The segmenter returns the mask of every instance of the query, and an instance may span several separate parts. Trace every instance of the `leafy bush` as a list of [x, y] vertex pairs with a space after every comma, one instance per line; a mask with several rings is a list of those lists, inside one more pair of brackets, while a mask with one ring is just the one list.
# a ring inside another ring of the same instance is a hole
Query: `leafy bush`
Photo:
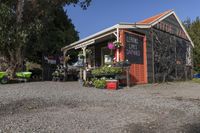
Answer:
[[104, 66], [105, 67], [98, 68], [92, 71], [92, 73], [94, 76], [107, 75], [114, 75], [122, 73], [122, 68], [118, 67], [114, 67]]
[[192, 81], [196, 83], [200, 83], [200, 78], [193, 78]]
[[106, 80], [104, 79], [96, 79], [93, 81], [93, 85], [97, 88], [98, 88], [102, 89], [106, 87]]
[[200, 66], [195, 66], [194, 69], [195, 73], [200, 73]]

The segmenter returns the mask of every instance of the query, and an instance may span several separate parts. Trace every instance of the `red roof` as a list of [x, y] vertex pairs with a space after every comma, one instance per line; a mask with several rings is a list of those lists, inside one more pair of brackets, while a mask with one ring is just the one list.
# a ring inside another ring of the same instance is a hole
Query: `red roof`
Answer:
[[162, 13], [151, 17], [144, 20], [138, 22], [137, 24], [150, 24], [161, 18], [166, 15], [172, 12], [174, 10], [170, 10], [166, 11]]

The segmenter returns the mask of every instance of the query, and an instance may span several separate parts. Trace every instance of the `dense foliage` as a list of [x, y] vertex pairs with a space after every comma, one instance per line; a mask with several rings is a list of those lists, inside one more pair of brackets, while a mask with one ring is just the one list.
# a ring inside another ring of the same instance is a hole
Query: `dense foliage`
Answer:
[[200, 74], [200, 18], [198, 17], [193, 21], [192, 21], [189, 19], [188, 19], [185, 21], [184, 22], [186, 28], [190, 36], [193, 41], [195, 46], [193, 50], [194, 65], [196, 72], [197, 70]]
[[8, 67], [9, 65], [8, 72], [10, 69], [11, 73], [22, 68], [23, 61], [27, 58], [29, 60], [41, 63], [42, 55], [47, 54], [59, 54], [60, 48], [78, 39], [78, 34], [74, 26], [71, 21], [67, 16], [67, 12], [63, 8], [64, 6], [72, 4], [75, 5], [80, 5], [85, 10], [89, 5], [91, 0], [50, 0], [52, 1], [46, 0], [1, 0], [0, 3], [0, 57], [2, 57], [9, 62]]
[[93, 85], [97, 88], [104, 89], [106, 86], [106, 80], [104, 79], [96, 79], [93, 81]]
[[109, 75], [115, 75], [123, 73], [122, 72], [122, 68], [120, 67], [114, 67], [104, 66], [100, 68], [98, 68], [93, 70], [92, 73], [94, 76]]

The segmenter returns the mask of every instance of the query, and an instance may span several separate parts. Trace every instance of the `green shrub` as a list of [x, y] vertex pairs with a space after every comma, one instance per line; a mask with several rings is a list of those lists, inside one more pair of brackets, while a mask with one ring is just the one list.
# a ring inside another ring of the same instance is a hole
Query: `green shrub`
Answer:
[[200, 66], [195, 66], [194, 69], [195, 73], [200, 73]]
[[114, 75], [122, 73], [122, 68], [118, 67], [114, 67], [104, 66], [105, 67], [98, 68], [92, 71], [92, 73], [94, 76], [107, 75]]
[[104, 79], [96, 79], [93, 81], [93, 85], [97, 88], [98, 88], [102, 89], [106, 87], [106, 80]]
[[196, 83], [200, 83], [200, 79], [198, 78], [193, 78], [192, 81]]

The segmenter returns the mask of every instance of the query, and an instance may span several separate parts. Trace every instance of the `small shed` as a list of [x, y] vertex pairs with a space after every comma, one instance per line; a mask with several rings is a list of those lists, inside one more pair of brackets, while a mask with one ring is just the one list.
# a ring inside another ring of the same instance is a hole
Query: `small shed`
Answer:
[[[114, 58], [116, 62], [126, 61], [127, 60], [131, 63], [130, 70], [131, 82], [135, 84], [141, 84], [157, 82], [168, 80], [181, 80], [190, 79], [192, 74], [193, 64], [192, 56], [192, 52], [194, 45], [190, 37], [187, 32], [182, 23], [173, 10], [169, 10], [154, 16], [138, 22], [134, 23], [120, 23], [96, 33], [90, 36], [73, 43], [62, 48], [64, 56], [67, 56], [67, 52], [70, 50], [76, 50], [80, 49], [83, 50], [83, 54], [86, 55], [86, 50], [89, 49], [92, 51], [92, 55], [89, 56], [93, 58], [89, 63], [91, 67], [103, 66], [108, 59], [109, 51], [107, 47], [109, 42], [115, 42], [120, 43], [121, 46], [113, 51], [114, 53]], [[83, 60], [86, 64], [87, 59]]]

